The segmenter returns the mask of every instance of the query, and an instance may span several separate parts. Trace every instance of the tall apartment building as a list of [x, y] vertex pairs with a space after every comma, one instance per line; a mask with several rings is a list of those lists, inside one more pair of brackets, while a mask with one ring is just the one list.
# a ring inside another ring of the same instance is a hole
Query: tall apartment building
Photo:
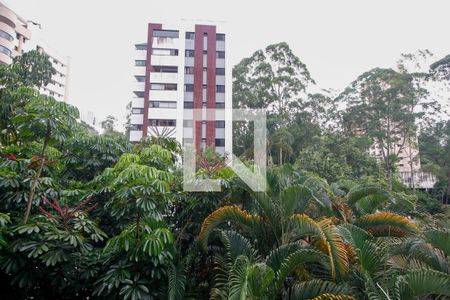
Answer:
[[[134, 97], [132, 101], [132, 107], [130, 141], [135, 142], [148, 135], [158, 135], [163, 133], [175, 138], [181, 143], [194, 143], [198, 148], [208, 146], [213, 147], [219, 153], [229, 152], [231, 145], [230, 138], [226, 138], [231, 132], [231, 124], [225, 124], [225, 108], [231, 109], [231, 68], [226, 65], [226, 36], [220, 25], [189, 24], [183, 22], [180, 26], [148, 23], [147, 42], [136, 44], [135, 77]], [[193, 121], [193, 110], [202, 112], [202, 120]], [[206, 120], [206, 112], [214, 112], [214, 117]]]
[[4, 64], [8, 65], [12, 63], [13, 58], [23, 53], [25, 45], [31, 38], [31, 32], [28, 27], [28, 22], [6, 6], [4, 3], [0, 2], [0, 64]]
[[[398, 160], [396, 164], [398, 174], [405, 185], [412, 188], [412, 187], [420, 189], [432, 189], [436, 181], [436, 177], [430, 172], [424, 172], [421, 168], [420, 153], [417, 145], [418, 143], [417, 139], [413, 141], [399, 141], [399, 144], [393, 144], [389, 152], [390, 153], [398, 153]], [[369, 154], [376, 158], [381, 160], [382, 156], [382, 151], [379, 145], [376, 142], [370, 149]], [[383, 152], [387, 153], [387, 148], [385, 148]], [[359, 135], [364, 134], [360, 130]], [[403, 144], [401, 150], [400, 149], [401, 144]]]
[[46, 45], [44, 41], [42, 32], [40, 25], [23, 18], [13, 11], [7, 5], [0, 1], [0, 64], [4, 64], [8, 65], [12, 63], [14, 57], [21, 55], [24, 51], [36, 50], [42, 53], [46, 53], [49, 57], [56, 72], [49, 84], [41, 89], [42, 93], [53, 97], [57, 100], [63, 101], [67, 101], [68, 91], [68, 59], [56, 54], [56, 52]]

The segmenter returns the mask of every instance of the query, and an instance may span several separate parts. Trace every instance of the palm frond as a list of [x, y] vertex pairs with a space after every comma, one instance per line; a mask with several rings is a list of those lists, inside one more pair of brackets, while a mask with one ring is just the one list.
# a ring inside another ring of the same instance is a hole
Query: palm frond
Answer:
[[356, 298], [352, 296], [353, 293], [351, 289], [345, 285], [341, 284], [337, 284], [329, 281], [325, 281], [317, 279], [313, 279], [313, 280], [302, 282], [294, 285], [288, 290], [284, 299], [287, 300], [319, 299], [329, 299], [356, 300]]
[[333, 278], [337, 277], [341, 278], [346, 276], [349, 270], [349, 263], [348, 254], [343, 240], [339, 233], [337, 227], [332, 223], [330, 219], [324, 219], [317, 223], [321, 226], [323, 234], [325, 237], [325, 242], [330, 260], [331, 270]]
[[375, 236], [397, 236], [401, 237], [415, 233], [419, 230], [418, 229], [415, 223], [407, 218], [397, 214], [385, 212], [377, 213], [362, 216], [357, 220], [356, 225], [366, 230], [370, 233]]
[[186, 272], [184, 264], [175, 265], [171, 263], [168, 268], [168, 300], [179, 300], [184, 299], [184, 295], [186, 282]]
[[326, 265], [328, 260], [326, 256], [322, 253], [318, 251], [311, 249], [300, 249], [286, 257], [281, 264], [279, 270], [274, 270], [276, 275], [276, 280], [275, 282], [276, 290], [280, 290], [282, 286], [288, 275], [301, 266], [308, 262], [310, 263], [313, 262], [322, 263], [320, 264]]
[[229, 260], [234, 261], [237, 257], [242, 255], [248, 257], [250, 261], [254, 261], [257, 257], [258, 254], [249, 240], [237, 232], [232, 230], [221, 230], [218, 234], [220, 239], [225, 247], [225, 251], [229, 253]]
[[384, 204], [391, 198], [390, 194], [384, 189], [378, 185], [368, 184], [361, 184], [355, 186], [351, 188], [347, 195], [347, 200], [354, 210], [354, 211], [360, 215], [364, 214], [373, 213]]
[[395, 283], [394, 292], [395, 299], [414, 299], [415, 297], [431, 295], [450, 296], [450, 275], [432, 270], [422, 270], [412, 270], [403, 275], [398, 277]]
[[303, 248], [299, 243], [289, 243], [291, 244], [286, 244], [279, 247], [275, 249], [270, 252], [266, 259], [266, 264], [271, 267], [274, 271], [278, 271], [280, 269], [281, 265], [286, 258], [291, 254]]
[[350, 243], [358, 259], [358, 261], [362, 269], [370, 274], [374, 274], [378, 269], [380, 269], [387, 259], [385, 247], [382, 247], [379, 243], [377, 244], [372, 235], [360, 228], [354, 225], [350, 224], [343, 224], [338, 227], [342, 237], [349, 243]]
[[348, 271], [348, 265], [349, 265], [347, 252], [343, 241], [336, 227], [332, 223], [330, 219], [325, 219], [318, 222], [315, 221], [308, 216], [303, 214], [296, 214], [291, 216], [291, 220], [297, 226], [293, 229], [298, 237], [304, 236], [306, 235], [313, 236], [315, 239], [313, 244], [321, 250], [329, 255], [332, 276], [334, 279], [337, 275], [344, 276]]
[[257, 225], [261, 222], [261, 218], [258, 216], [250, 214], [242, 210], [236, 206], [225, 206], [218, 209], [209, 215], [204, 221], [201, 228], [199, 236], [200, 241], [205, 248], [207, 245], [209, 236], [214, 228], [220, 224], [224, 222], [230, 222], [241, 228], [246, 229], [250, 231]]
[[249, 294], [248, 269], [250, 265], [248, 258], [244, 256], [239, 256], [236, 260], [232, 268], [230, 276], [229, 285], [229, 294], [228, 299], [233, 300], [237, 300], [246, 299]]
[[434, 246], [442, 250], [448, 256], [450, 256], [450, 232], [448, 231], [431, 230], [424, 233], [427, 240], [430, 243]]
[[312, 196], [312, 193], [310, 189], [304, 186], [300, 185], [295, 185], [287, 188], [281, 191], [280, 196], [280, 200], [284, 216], [289, 216], [295, 213], [298, 213], [300, 209], [303, 210], [306, 206], [309, 200]]

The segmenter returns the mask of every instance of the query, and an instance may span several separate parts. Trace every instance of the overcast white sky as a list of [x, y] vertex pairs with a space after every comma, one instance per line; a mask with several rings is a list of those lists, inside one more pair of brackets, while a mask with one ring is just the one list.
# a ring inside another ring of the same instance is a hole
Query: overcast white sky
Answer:
[[63, 54], [71, 57], [70, 88], [70, 102], [82, 109], [92, 111], [99, 121], [109, 114], [115, 115], [123, 124], [125, 117], [125, 107], [132, 97], [134, 43], [146, 41], [146, 23], [170, 20], [174, 22], [181, 18], [227, 21], [228, 39], [233, 39], [233, 45], [226, 57], [234, 64], [269, 44], [285, 41], [307, 66], [320, 87], [342, 89], [360, 74], [374, 67], [392, 67], [402, 52], [410, 52], [420, 49], [428, 49], [435, 53], [436, 60], [450, 53], [450, 0], [398, 0], [394, 1], [332, 0], [298, 1], [278, 0], [274, 1], [256, 0], [189, 0], [130, 0], [126, 1], [100, 0], [4, 0], [10, 7], [23, 17], [42, 24], [48, 43]]

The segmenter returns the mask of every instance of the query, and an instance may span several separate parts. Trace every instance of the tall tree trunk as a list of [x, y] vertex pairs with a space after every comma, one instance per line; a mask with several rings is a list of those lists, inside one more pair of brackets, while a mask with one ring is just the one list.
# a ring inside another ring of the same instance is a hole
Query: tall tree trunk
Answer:
[[32, 205], [32, 201], [36, 190], [38, 180], [41, 176], [45, 161], [45, 157], [44, 157], [46, 149], [48, 145], [51, 135], [51, 128], [49, 122], [47, 122], [47, 130], [43, 145], [40, 156], [40, 164], [37, 172], [32, 183], [27, 201], [26, 205], [26, 209], [24, 215], [23, 223], [26, 224], [28, 221]]
[[449, 204], [450, 200], [449, 202], [450, 194], [450, 168], [447, 174], [448, 181], [447, 182], [447, 186], [445, 194], [443, 201], [444, 204]]
[[282, 147], [280, 147], [279, 154], [279, 165], [282, 165], [283, 161], [283, 152]]
[[414, 192], [416, 191], [415, 180], [415, 174], [413, 160], [412, 150], [410, 147], [409, 151], [410, 155], [409, 156], [409, 160], [411, 176], [411, 186]]
[[386, 175], [388, 182], [388, 190], [391, 191], [392, 191], [392, 171], [391, 160], [389, 157], [388, 160], [386, 162]]

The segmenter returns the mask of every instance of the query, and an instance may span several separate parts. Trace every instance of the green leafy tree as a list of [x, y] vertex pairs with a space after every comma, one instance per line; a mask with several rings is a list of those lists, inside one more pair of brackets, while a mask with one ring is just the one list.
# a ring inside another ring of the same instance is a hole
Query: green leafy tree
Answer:
[[376, 160], [368, 155], [368, 149], [371, 141], [364, 137], [348, 137], [337, 134], [329, 134], [321, 137], [316, 137], [310, 145], [301, 150], [296, 163], [299, 168], [317, 174], [321, 177], [332, 183], [344, 179], [356, 180], [364, 176], [376, 176], [380, 174], [380, 169]]
[[116, 121], [117, 123], [117, 118], [113, 117], [115, 116], [108, 115], [105, 120], [101, 122], [101, 126], [104, 131], [103, 133], [106, 134], [110, 134], [116, 132], [114, 128]]
[[43, 144], [41, 150], [38, 156], [38, 165], [36, 174], [32, 181], [24, 215], [24, 223], [27, 223], [31, 209], [35, 192], [46, 161], [46, 155], [47, 148], [53, 144], [63, 142], [67, 136], [71, 134], [71, 128], [75, 126], [76, 120], [79, 116], [78, 109], [66, 103], [57, 101], [54, 98], [42, 95], [38, 95], [25, 105], [24, 111], [14, 117], [13, 122], [22, 137], [23, 141], [38, 141]]
[[449, 204], [450, 198], [450, 121], [444, 122], [437, 123], [436, 126], [427, 128], [422, 131], [419, 137], [419, 143], [421, 151], [421, 158], [424, 169], [430, 171], [436, 175], [437, 175], [438, 181], [434, 190], [433, 193], [437, 194], [442, 203]]
[[95, 284], [94, 295], [103, 296], [122, 297], [126, 299], [137, 299], [153, 297], [159, 297], [158, 285], [163, 278], [167, 278], [167, 269], [172, 259], [173, 245], [173, 234], [163, 220], [164, 214], [168, 211], [169, 193], [173, 180], [173, 170], [170, 166], [174, 164], [171, 152], [158, 145], [154, 144], [140, 149], [135, 153], [123, 154], [114, 168], [108, 168], [96, 181], [102, 186], [106, 183], [109, 190], [114, 192], [111, 198], [106, 205], [119, 225], [120, 232], [116, 235], [109, 239], [104, 249], [104, 257], [111, 263]]
[[360, 130], [371, 139], [379, 151], [386, 177], [390, 188], [392, 188], [392, 181], [395, 165], [407, 145], [408, 139], [415, 139], [418, 124], [428, 121], [430, 116], [437, 108], [437, 102], [427, 99], [425, 90], [419, 86], [412, 75], [407, 73], [399, 73], [391, 69], [381, 69], [377, 68], [367, 72], [358, 77], [339, 97], [347, 106], [344, 116], [344, 125], [347, 130], [354, 133]]
[[[269, 118], [273, 115], [273, 132], [283, 127], [289, 119], [291, 109], [297, 109], [303, 105], [306, 87], [314, 82], [305, 64], [295, 55], [286, 43], [279, 43], [267, 46], [264, 50], [257, 50], [251, 57], [243, 59], [240, 63], [233, 68], [233, 107], [238, 108], [260, 108], [268, 110]], [[245, 122], [236, 122], [233, 126], [234, 139], [236, 140], [235, 153], [240, 155], [252, 148], [253, 143], [252, 136], [253, 136], [252, 125]], [[281, 136], [287, 136], [279, 132], [279, 138], [274, 138], [273, 144], [278, 150], [279, 156], [282, 156], [281, 143], [274, 142], [276, 140], [280, 141]]]

